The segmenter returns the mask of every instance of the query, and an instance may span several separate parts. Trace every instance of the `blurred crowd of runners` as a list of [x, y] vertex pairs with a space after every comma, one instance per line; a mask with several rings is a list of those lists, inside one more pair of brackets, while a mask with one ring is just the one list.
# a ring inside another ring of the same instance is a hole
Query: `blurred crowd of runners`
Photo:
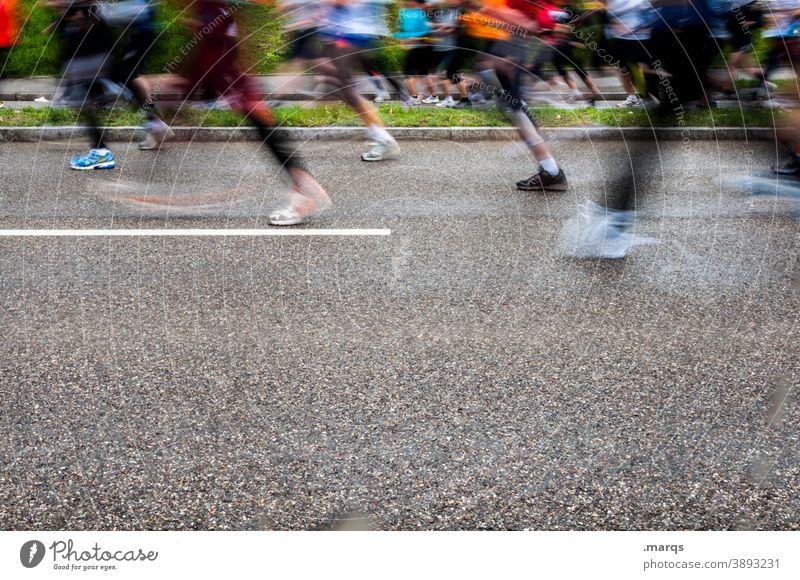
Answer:
[[[384, 125], [377, 103], [393, 98], [387, 88], [407, 107], [469, 108], [490, 103], [507, 113], [535, 160], [535, 173], [516, 182], [523, 191], [562, 191], [568, 188], [567, 176], [540, 133], [529, 94], [539, 84], [554, 94], [565, 85], [569, 102], [593, 106], [604, 97], [588, 71], [602, 68], [618, 77], [626, 96], [620, 107], [647, 107], [658, 124], [680, 126], [686, 108], [713, 106], [716, 99], [743, 99], [736, 79], [748, 76], [755, 89], [748, 96], [764, 99], [776, 86], [771, 79], [777, 69], [799, 62], [800, 0], [607, 0], [603, 2], [572, 2], [565, 0], [454, 0], [393, 2], [389, 0], [263, 0], [284, 25], [287, 38], [287, 68], [313, 76], [317, 96], [335, 97], [352, 109], [364, 123], [369, 144], [361, 159], [373, 163], [400, 156], [400, 147]], [[190, 41], [181, 51], [180, 66], [170, 65], [167, 71], [187, 102], [195, 98], [238, 111], [258, 128], [264, 143], [285, 170], [293, 186], [287, 203], [271, 212], [269, 221], [276, 226], [301, 224], [321, 214], [332, 201], [303, 164], [295, 147], [279, 137], [274, 117], [257, 84], [240, 65], [241, 40], [238, 27], [243, 3], [235, 0], [187, 0], [182, 21], [159, 23], [153, 3], [146, 0], [47, 0], [56, 17], [48, 33], [60, 36], [63, 55], [63, 78], [59, 102], [78, 109], [90, 132], [90, 150], [70, 160], [72, 169], [112, 169], [117, 164], [98, 118], [98, 109], [109, 103], [129, 102], [141, 108], [145, 116], [143, 150], [158, 150], [171, 133], [168, 125], [159, 114], [157, 95], [164, 87], [153, 87], [145, 76], [149, 56], [166, 26], [188, 26]], [[634, 150], [620, 171], [624, 174], [615, 195], [601, 203], [587, 206], [571, 243], [580, 255], [620, 258], [639, 241], [631, 232], [637, 196], [636, 178], [648, 155]], [[16, 0], [0, 0], [0, 71], [17, 36]], [[783, 133], [788, 157], [773, 169], [780, 174], [800, 175], [800, 134], [791, 114]], [[405, 46], [403, 71], [387, 70], [381, 54], [387, 44]], [[374, 85], [374, 94], [363, 95], [353, 74], [367, 72]], [[572, 73], [584, 84], [584, 92], [577, 88]]]

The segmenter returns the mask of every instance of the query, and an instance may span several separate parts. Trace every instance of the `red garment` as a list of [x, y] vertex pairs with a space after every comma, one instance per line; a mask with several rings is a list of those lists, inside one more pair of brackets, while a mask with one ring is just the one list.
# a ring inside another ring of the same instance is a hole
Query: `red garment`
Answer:
[[17, 22], [17, 0], [0, 0], [0, 48], [6, 48], [12, 46], [15, 42], [19, 32]]
[[521, 12], [531, 19], [535, 20], [542, 4], [536, 0], [508, 0], [507, 4], [509, 7]]
[[551, 13], [559, 11], [557, 7], [551, 4], [545, 3], [539, 4], [539, 9], [536, 14], [536, 18], [537, 22], [541, 28], [542, 32], [550, 32], [555, 28], [556, 23]]

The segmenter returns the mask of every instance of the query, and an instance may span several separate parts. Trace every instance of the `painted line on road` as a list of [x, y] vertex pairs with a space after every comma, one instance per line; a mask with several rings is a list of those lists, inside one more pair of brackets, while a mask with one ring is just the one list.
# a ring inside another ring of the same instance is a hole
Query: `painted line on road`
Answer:
[[220, 229], [197, 228], [193, 229], [14, 229], [0, 230], [0, 237], [264, 237], [268, 236], [283, 237], [313, 237], [354, 236], [359, 237], [382, 236], [391, 236], [391, 230], [387, 229], [280, 229], [276, 228], [262, 229]]

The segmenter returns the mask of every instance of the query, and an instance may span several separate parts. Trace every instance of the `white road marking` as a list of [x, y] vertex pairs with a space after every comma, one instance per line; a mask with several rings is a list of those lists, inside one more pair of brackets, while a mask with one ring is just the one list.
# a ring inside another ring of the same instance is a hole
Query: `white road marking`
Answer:
[[289, 228], [283, 229], [278, 227], [265, 229], [212, 229], [204, 228], [182, 229], [16, 229], [0, 230], [0, 237], [227, 237], [252, 237], [271, 236], [294, 237], [341, 236], [391, 236], [391, 230], [387, 229], [295, 229]]

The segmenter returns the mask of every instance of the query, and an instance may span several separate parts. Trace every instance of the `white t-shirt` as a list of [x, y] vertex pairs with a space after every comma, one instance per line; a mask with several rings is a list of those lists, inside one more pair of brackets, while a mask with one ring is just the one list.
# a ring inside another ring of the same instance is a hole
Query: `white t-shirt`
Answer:
[[350, 0], [343, 6], [327, 9], [323, 19], [324, 25], [321, 32], [333, 35], [368, 37], [379, 37], [389, 35], [389, 30], [386, 21], [386, 7], [389, 0]]
[[288, 20], [286, 27], [287, 29], [306, 28], [313, 28], [317, 26], [323, 9], [324, 2], [307, 0], [281, 0], [280, 4], [284, 14]]
[[607, 9], [609, 21], [606, 27], [606, 37], [628, 40], [649, 40], [651, 32], [651, 27], [655, 12], [648, 0], [608, 0]]

